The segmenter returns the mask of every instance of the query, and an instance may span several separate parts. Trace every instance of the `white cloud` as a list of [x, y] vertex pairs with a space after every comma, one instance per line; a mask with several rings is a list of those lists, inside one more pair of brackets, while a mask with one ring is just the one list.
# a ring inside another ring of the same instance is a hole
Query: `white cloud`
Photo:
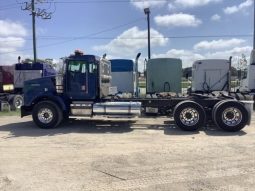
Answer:
[[235, 48], [222, 51], [209, 52], [203, 53], [203, 54], [197, 51], [193, 50], [173, 49], [170, 50], [165, 53], [159, 54], [153, 54], [152, 57], [155, 58], [179, 58], [181, 59], [183, 64], [183, 68], [187, 67], [191, 67], [194, 62], [195, 61], [203, 59], [229, 59], [230, 56], [233, 56], [233, 58], [239, 57], [243, 54], [247, 56], [247, 58], [249, 58], [252, 47], [250, 46], [245, 46], [241, 47], [235, 47]]
[[221, 16], [217, 14], [214, 14], [211, 18], [212, 21], [220, 21], [221, 20]]
[[154, 58], [179, 58], [181, 59], [183, 63], [183, 67], [187, 67], [192, 65], [193, 62], [197, 60], [203, 59], [206, 58], [202, 55], [189, 50], [176, 49], [172, 49], [163, 54], [155, 54], [151, 56]]
[[15, 22], [8, 20], [0, 20], [0, 65], [11, 64], [13, 64], [17, 62], [17, 60], [18, 56], [22, 56], [21, 52], [17, 52], [18, 49], [24, 47], [25, 43], [25, 39], [23, 38], [27, 35], [27, 31], [23, 25], [17, 22]]
[[4, 37], [6, 38], [0, 37], [0, 52], [5, 52], [4, 50], [6, 50], [6, 52], [10, 51], [15, 51], [17, 47], [18, 48], [23, 47], [25, 43], [25, 40], [23, 38], [19, 37]]
[[250, 56], [250, 55], [252, 48], [251, 46], [246, 46], [242, 47], [235, 47], [235, 48], [223, 51], [221, 51], [206, 53], [206, 55], [205, 56], [209, 58], [216, 58], [223, 59], [227, 59], [231, 56], [235, 57], [236, 56], [241, 56], [243, 54], [249, 56]]
[[174, 3], [169, 3], [168, 5], [168, 9], [171, 11], [175, 11], [177, 7], [176, 7]]
[[179, 6], [186, 7], [195, 7], [202, 6], [206, 5], [210, 3], [220, 2], [222, 0], [175, 0], [175, 2], [174, 3]]
[[25, 36], [27, 35], [27, 31], [26, 30], [20, 23], [11, 21], [9, 20], [0, 20], [0, 36]]
[[165, 15], [161, 16], [161, 15], [156, 16], [154, 19], [157, 25], [161, 26], [174, 27], [196, 27], [202, 23], [202, 21], [194, 16], [194, 15], [187, 14], [181, 13], [176, 13], [178, 14]]
[[154, 0], [155, 1], [148, 0], [140, 1], [134, 0], [130, 0], [131, 4], [140, 9], [148, 8], [149, 7], [160, 7], [166, 4], [167, 2], [167, 0], [162, 0], [158, 1]]
[[140, 1], [134, 0], [130, 0], [130, 3], [134, 6], [140, 9], [143, 9], [149, 7], [161, 7], [168, 3], [168, 6], [170, 10], [173, 10], [177, 8], [184, 8], [193, 7], [204, 6], [210, 3], [215, 3], [223, 1], [221, 0], [172, 0], [169, 4], [169, 0], [146, 0]]
[[238, 5], [230, 6], [232, 7], [227, 7], [224, 9], [224, 13], [227, 14], [233, 14], [238, 12], [244, 10], [249, 7], [252, 6], [253, 2], [253, 0], [246, 0], [246, 1]]
[[[132, 56], [142, 49], [147, 47], [147, 30], [141, 30], [137, 27], [133, 27], [125, 31], [106, 45], [95, 46], [93, 50], [100, 51], [106, 51], [107, 54], [114, 55], [124, 56], [126, 57], [127, 55]], [[152, 47], [159, 46], [163, 46], [167, 44], [168, 40], [168, 39], [163, 36], [162, 34], [157, 31], [153, 29], [151, 29], [151, 45]]]
[[197, 50], [209, 49], [213, 50], [220, 49], [230, 48], [238, 46], [244, 43], [246, 41], [242, 39], [238, 39], [234, 38], [232, 39], [226, 40], [222, 39], [210, 41], [202, 41], [194, 45], [194, 49]]

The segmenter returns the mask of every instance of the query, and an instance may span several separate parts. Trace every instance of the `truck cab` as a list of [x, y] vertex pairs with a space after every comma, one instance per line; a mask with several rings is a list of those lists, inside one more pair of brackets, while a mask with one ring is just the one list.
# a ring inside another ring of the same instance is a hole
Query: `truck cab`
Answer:
[[21, 117], [32, 114], [34, 122], [40, 127], [45, 128], [51, 128], [56, 126], [61, 122], [63, 118], [68, 118], [69, 116], [78, 117], [91, 117], [94, 115], [118, 115], [116, 114], [127, 115], [140, 114], [140, 103], [126, 102], [111, 102], [110, 94], [111, 84], [111, 65], [109, 61], [103, 58], [100, 58], [94, 55], [85, 55], [81, 52], [75, 52], [75, 54], [65, 58], [62, 72], [53, 77], [49, 77], [27, 81], [25, 82], [24, 91], [24, 105], [21, 109]]
[[111, 71], [110, 66], [110, 62], [105, 59], [101, 59], [97, 56], [91, 55], [76, 54], [65, 59], [64, 66], [64, 72], [62, 78], [61, 75], [57, 77], [57, 86], [62, 86], [64, 91], [56, 93], [61, 93], [68, 97], [71, 101], [88, 100], [95, 100], [103, 97], [109, 94], [110, 81], [111, 77], [110, 78]]

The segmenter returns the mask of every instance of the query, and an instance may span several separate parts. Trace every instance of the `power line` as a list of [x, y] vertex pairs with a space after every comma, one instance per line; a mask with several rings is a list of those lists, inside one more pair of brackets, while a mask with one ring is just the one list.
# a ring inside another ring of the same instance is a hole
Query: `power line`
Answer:
[[[0, 11], [2, 11], [12, 9], [20, 8], [21, 5], [21, 7], [23, 6], [27, 7], [25, 6], [29, 3], [27, 2], [19, 2], [16, 0], [17, 3], [10, 4], [1, 6]], [[44, 4], [42, 3], [50, 4], [50, 7], [53, 2], [55, 7], [55, 2], [54, 4], [53, 0], [51, 1], [47, 1], [45, 0], [45, 3], [44, 0], [36, 0], [38, 1], [34, 3], [36, 4], [40, 4], [38, 3]], [[46, 10], [44, 9], [39, 9], [39, 11]]]
[[16, 8], [18, 8], [17, 4], [8, 4], [10, 5], [2, 6], [0, 7], [0, 11], [5, 10]]
[[[137, 19], [136, 19], [127, 23], [123, 24], [113, 27], [100, 31], [86, 35], [87, 36], [82, 36], [73, 38], [59, 42], [50, 44], [44, 45], [39, 46], [39, 48], [43, 48], [57, 45], [62, 44], [64, 44], [72, 41], [79, 40], [87, 38], [91, 38], [96, 35], [107, 32], [115, 30], [131, 24], [133, 24], [140, 21], [144, 19], [145, 18], [139, 18]], [[31, 50], [31, 48], [27, 49], [19, 50], [16, 51], [0, 53], [0, 55], [13, 53], [23, 51]]]
[[14, 6], [15, 5], [16, 7], [17, 3], [13, 3], [9, 4], [1, 5], [1, 8], [6, 7]]
[[[132, 0], [134, 1], [126, 0], [86, 0], [82, 1], [55, 1], [55, 3], [60, 4], [80, 4], [97, 3], [128, 3], [132, 2], [136, 3], [137, 1], [137, 3], [150, 2], [171, 2], [174, 0], [146, 0], [148, 1], [140, 0]], [[46, 1], [45, 3], [50, 3], [50, 1], [48, 2]]]
[[[83, 0], [85, 1], [55, 1], [54, 4], [92, 4], [105, 3], [103, 4], [110, 3], [128, 3], [132, 2], [136, 3], [149, 2], [170, 2], [173, 0], [146, 0], [148, 1], [140, 0], [135, 0], [131, 1], [129, 0], [85, 0], [87, 1]], [[0, 9], [0, 11], [10, 9], [18, 8], [18, 7], [17, 4], [21, 4], [23, 3], [16, 2], [18, 3], [16, 4], [8, 4], [12, 7], [10, 7], [7, 5], [6, 5], [7, 7], [3, 8], [2, 6]], [[49, 4], [53, 3], [52, 0], [47, 0], [49, 1], [43, 1], [39, 2], [42, 3], [46, 4], [49, 3]]]
[[[76, 37], [75, 39], [73, 38], [69, 40], [66, 40], [55, 43], [43, 45], [42, 45], [37, 48], [44, 48], [58, 45], [67, 43], [72, 41], [84, 39], [93, 40], [104, 40], [108, 39], [115, 40], [144, 40], [148, 39], [146, 37], [142, 38], [121, 38], [103, 37]], [[252, 37], [252, 35], [220, 35], [222, 36], [217, 35], [213, 36], [209, 36], [205, 35], [205, 36], [175, 36], [169, 37], [150, 37], [153, 39], [177, 39], [194, 38], [210, 38], [219, 37], [224, 38], [235, 37], [239, 36], [240, 37]], [[29, 48], [25, 49], [9, 52], [0, 53], [0, 55], [8, 54], [13, 53], [25, 51], [32, 50], [32, 48]], [[53, 39], [56, 40], [58, 39]], [[31, 38], [30, 40], [32, 40]], [[52, 40], [51, 38], [50, 40]]]
[[47, 12], [47, 10], [46, 9], [36, 8], [36, 4], [45, 2], [45, 0], [29, 0], [29, 2], [24, 2], [25, 6], [20, 8], [23, 10], [25, 10], [30, 12], [32, 16], [32, 21], [33, 39], [33, 46], [34, 62], [38, 61], [37, 60], [37, 56], [36, 41], [36, 27], [35, 25], [36, 21], [36, 17], [41, 17], [43, 19], [51, 19], [52, 12]]
[[[124, 40], [132, 40], [147, 39], [147, 37], [127, 37], [123, 38], [109, 37], [96, 37], [90, 36], [92, 37], [84, 36], [75, 37], [67, 36], [38, 36], [37, 39], [48, 40], [58, 40], [62, 39], [71, 40], [89, 39], [94, 40], [117, 40], [115, 39]], [[227, 38], [242, 37], [249, 38], [253, 36], [252, 34], [238, 34], [236, 35], [197, 35], [179, 36], [168, 36], [164, 37], [160, 36], [151, 36], [151, 39], [183, 39], [202, 38]], [[17, 42], [24, 41], [22, 40], [4, 40], [2, 41], [0, 40], [1, 43], [13, 42]], [[24, 40], [27, 40], [33, 40], [30, 38], [24, 38]]]

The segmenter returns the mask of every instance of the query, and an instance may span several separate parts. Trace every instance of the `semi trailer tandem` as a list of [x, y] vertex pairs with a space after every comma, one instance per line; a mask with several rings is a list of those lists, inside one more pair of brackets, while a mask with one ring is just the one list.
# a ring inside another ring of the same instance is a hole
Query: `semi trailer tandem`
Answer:
[[0, 103], [7, 103], [9, 104], [11, 109], [14, 110], [18, 108], [20, 108], [23, 103], [23, 91], [24, 81], [33, 79], [38, 78], [55, 75], [56, 73], [55, 71], [50, 64], [44, 63], [32, 63], [34, 64], [26, 63], [19, 63], [9, 66], [4, 65], [0, 67]]

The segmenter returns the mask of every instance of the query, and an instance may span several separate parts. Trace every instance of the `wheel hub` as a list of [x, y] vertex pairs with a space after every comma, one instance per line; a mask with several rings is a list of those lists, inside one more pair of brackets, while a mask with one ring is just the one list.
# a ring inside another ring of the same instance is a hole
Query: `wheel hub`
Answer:
[[49, 118], [49, 114], [48, 113], [44, 113], [44, 117], [47, 118]]
[[191, 119], [192, 118], [192, 114], [190, 113], [186, 113], [185, 116], [187, 119]]
[[40, 109], [38, 113], [38, 117], [39, 121], [45, 124], [46, 124], [50, 123], [53, 119], [53, 113], [50, 109], [46, 108], [41, 108], [43, 109]]
[[193, 126], [197, 124], [199, 120], [199, 113], [196, 109], [192, 108], [186, 108], [182, 110], [180, 114], [180, 119], [183, 124], [187, 126]]
[[23, 103], [21, 99], [17, 99], [15, 102], [15, 107], [19, 109], [19, 107], [20, 109]]
[[235, 115], [233, 112], [227, 112], [226, 115], [227, 118], [230, 119], [234, 119]]
[[222, 114], [222, 119], [225, 124], [229, 126], [236, 126], [240, 124], [242, 120], [242, 114], [240, 110], [234, 107], [230, 107], [230, 108], [225, 109]]

